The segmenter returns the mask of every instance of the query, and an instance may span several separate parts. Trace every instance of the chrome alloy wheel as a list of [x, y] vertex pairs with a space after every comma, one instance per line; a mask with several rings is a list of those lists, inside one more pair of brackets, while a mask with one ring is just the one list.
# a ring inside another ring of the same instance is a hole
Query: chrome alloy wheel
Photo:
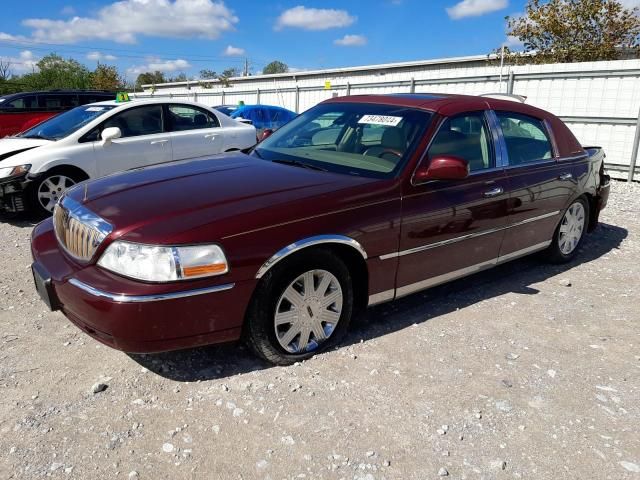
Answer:
[[574, 251], [583, 235], [585, 224], [585, 210], [583, 205], [579, 202], [575, 202], [569, 207], [565, 213], [560, 226], [558, 240], [558, 244], [561, 252], [565, 255], [569, 255]]
[[311, 270], [301, 275], [291, 282], [279, 299], [276, 306], [274, 320], [275, 333], [280, 346], [290, 353], [296, 354], [314, 351], [332, 335], [340, 319], [343, 301], [343, 293], [339, 282], [333, 274], [325, 270]]
[[62, 196], [65, 191], [76, 183], [73, 179], [64, 175], [55, 174], [47, 178], [38, 186], [37, 197], [40, 204], [47, 211], [52, 212], [56, 203]]

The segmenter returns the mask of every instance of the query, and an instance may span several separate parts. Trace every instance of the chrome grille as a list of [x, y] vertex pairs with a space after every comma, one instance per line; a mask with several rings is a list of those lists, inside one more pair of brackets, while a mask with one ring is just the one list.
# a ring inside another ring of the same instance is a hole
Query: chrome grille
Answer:
[[78, 260], [87, 261], [92, 259], [97, 249], [105, 238], [113, 229], [111, 225], [73, 199], [65, 196], [54, 208], [53, 219], [55, 233], [58, 241], [65, 251]]

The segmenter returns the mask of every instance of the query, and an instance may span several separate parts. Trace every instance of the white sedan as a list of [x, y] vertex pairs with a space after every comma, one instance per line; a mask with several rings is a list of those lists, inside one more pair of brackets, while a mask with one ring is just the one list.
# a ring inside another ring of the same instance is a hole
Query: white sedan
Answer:
[[67, 188], [83, 180], [100, 177], [119, 171], [160, 163], [199, 157], [248, 148], [256, 144], [256, 132], [253, 126], [240, 123], [209, 107], [193, 102], [168, 99], [147, 99], [122, 102], [108, 101], [84, 105], [54, 117], [16, 136], [0, 140], [0, 211], [17, 212], [33, 209], [45, 213], [51, 213], [56, 202]]

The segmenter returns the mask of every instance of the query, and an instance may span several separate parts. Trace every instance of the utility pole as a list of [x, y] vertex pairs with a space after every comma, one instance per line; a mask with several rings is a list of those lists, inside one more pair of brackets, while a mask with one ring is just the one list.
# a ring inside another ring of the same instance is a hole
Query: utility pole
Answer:
[[248, 64], [248, 58], [245, 57], [244, 72], [243, 76], [248, 76], [249, 65]]

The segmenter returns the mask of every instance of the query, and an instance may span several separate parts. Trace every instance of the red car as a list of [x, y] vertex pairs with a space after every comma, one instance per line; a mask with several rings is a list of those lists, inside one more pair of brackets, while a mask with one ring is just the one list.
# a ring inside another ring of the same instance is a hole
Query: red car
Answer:
[[436, 94], [334, 97], [305, 112], [249, 151], [212, 159], [184, 161], [132, 171], [81, 184], [68, 192], [51, 218], [36, 226], [32, 237], [33, 269], [37, 290], [53, 310], [59, 310], [84, 331], [109, 346], [129, 352], [157, 352], [245, 338], [258, 354], [277, 365], [298, 361], [338, 343], [357, 311], [539, 251], [555, 263], [572, 260], [586, 234], [595, 228], [610, 191], [601, 148], [583, 148], [558, 117], [533, 107], [505, 100]]
[[0, 138], [17, 134], [42, 122], [47, 119], [77, 106], [115, 98], [115, 93], [110, 91], [64, 90], [43, 91], [19, 93], [7, 95], [0, 97]]

